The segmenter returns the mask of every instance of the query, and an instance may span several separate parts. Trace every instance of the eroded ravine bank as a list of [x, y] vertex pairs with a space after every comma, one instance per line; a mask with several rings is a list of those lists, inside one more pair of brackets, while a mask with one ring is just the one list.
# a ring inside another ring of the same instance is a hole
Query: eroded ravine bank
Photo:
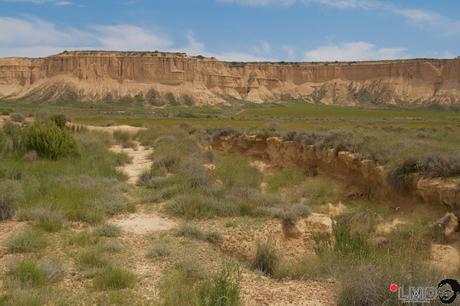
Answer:
[[254, 136], [241, 135], [233, 137], [220, 137], [214, 140], [212, 144], [214, 149], [225, 154], [241, 154], [265, 160], [277, 167], [284, 168], [299, 168], [307, 174], [319, 173], [337, 178], [345, 182], [349, 191], [348, 195], [352, 197], [367, 198], [384, 201], [409, 202], [421, 201], [431, 204], [444, 206], [451, 211], [457, 211], [460, 206], [460, 185], [453, 183], [449, 183], [440, 179], [415, 178], [411, 189], [404, 195], [397, 193], [387, 182], [384, 167], [377, 164], [373, 161], [362, 158], [360, 154], [343, 151], [337, 152], [333, 149], [320, 149], [312, 145], [308, 145], [293, 141], [286, 141], [276, 137], [270, 137], [265, 139]]

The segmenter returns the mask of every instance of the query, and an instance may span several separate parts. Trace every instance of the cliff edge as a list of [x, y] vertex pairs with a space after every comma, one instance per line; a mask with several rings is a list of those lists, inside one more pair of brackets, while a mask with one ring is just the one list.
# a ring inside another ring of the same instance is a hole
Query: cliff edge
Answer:
[[460, 57], [453, 59], [421, 59], [353, 62], [283, 63], [245, 63], [223, 62], [214, 58], [194, 57], [181, 53], [148, 52], [68, 51], [44, 58], [0, 58], [0, 99], [9, 100], [27, 99], [39, 101], [65, 99], [96, 101], [112, 101], [118, 99], [131, 99], [158, 105], [165, 103], [208, 104], [228, 103], [234, 99], [250, 101], [259, 103], [287, 99], [298, 99], [313, 103], [345, 105], [379, 104], [406, 105], [421, 105], [436, 104], [448, 106], [460, 104]]

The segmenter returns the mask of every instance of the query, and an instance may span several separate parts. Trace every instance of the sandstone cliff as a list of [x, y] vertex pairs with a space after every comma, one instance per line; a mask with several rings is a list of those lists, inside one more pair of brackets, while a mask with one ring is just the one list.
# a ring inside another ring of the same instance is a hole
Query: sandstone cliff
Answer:
[[365, 62], [305, 63], [226, 63], [213, 58], [191, 57], [181, 53], [137, 52], [74, 51], [37, 59], [23, 58], [8, 58], [0, 59], [0, 99], [55, 100], [59, 99], [90, 100], [111, 100], [129, 97], [154, 103], [163, 100], [200, 104], [226, 103], [230, 98], [257, 102], [274, 101], [282, 99], [300, 99], [310, 102], [330, 104], [355, 105], [366, 103], [381, 104], [440, 104], [445, 105], [460, 104], [460, 58], [446, 60], [424, 59]]

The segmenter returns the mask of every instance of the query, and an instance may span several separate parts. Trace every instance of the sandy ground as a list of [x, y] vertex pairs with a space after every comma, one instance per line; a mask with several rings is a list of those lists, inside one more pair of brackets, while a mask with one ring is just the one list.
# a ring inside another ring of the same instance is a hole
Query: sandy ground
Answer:
[[115, 145], [111, 147], [111, 151], [118, 153], [124, 153], [132, 158], [132, 162], [124, 165], [118, 168], [118, 170], [124, 173], [128, 176], [128, 184], [135, 184], [141, 175], [146, 171], [150, 169], [152, 162], [150, 159], [150, 157], [154, 150], [145, 147], [136, 142], [135, 148], [124, 148], [120, 145]]

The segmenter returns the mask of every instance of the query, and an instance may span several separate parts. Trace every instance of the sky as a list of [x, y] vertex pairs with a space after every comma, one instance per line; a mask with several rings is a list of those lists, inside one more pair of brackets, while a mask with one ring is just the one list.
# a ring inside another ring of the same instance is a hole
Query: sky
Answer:
[[282, 0], [0, 0], [0, 57], [16, 56], [39, 57], [55, 54], [67, 50], [86, 50], [177, 51], [195, 55], [213, 56], [225, 61], [303, 61], [370, 60], [405, 58], [452, 58], [460, 55], [460, 1], [450, 0]]

